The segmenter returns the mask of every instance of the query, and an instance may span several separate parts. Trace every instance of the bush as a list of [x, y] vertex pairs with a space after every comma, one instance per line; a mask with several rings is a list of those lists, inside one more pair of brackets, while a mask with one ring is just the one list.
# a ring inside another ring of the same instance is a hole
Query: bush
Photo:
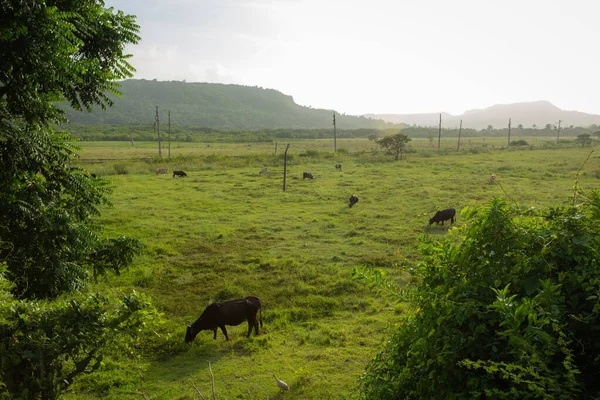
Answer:
[[527, 146], [528, 144], [529, 143], [525, 140], [522, 139], [518, 140], [514, 140], [510, 142], [510, 146]]
[[0, 399], [57, 399], [60, 393], [70, 386], [76, 377], [94, 371], [100, 366], [104, 355], [117, 345], [121, 353], [130, 351], [132, 342], [146, 322], [157, 316], [146, 297], [134, 292], [119, 300], [97, 295], [73, 297], [69, 299], [52, 301], [37, 301], [15, 300], [10, 294], [10, 285], [3, 275], [3, 270], [0, 268], [0, 358]]
[[574, 398], [591, 399], [600, 397], [600, 382], [597, 378], [600, 361], [600, 233], [597, 228], [600, 220], [600, 190], [577, 198], [582, 202], [539, 212], [520, 212], [500, 199], [493, 199], [486, 208], [463, 211], [470, 224], [451, 230], [449, 235], [440, 241], [424, 236], [420, 238], [423, 259], [413, 272], [417, 280], [415, 286], [401, 290], [388, 283], [378, 272], [364, 268], [355, 270], [355, 276], [389, 292], [412, 305], [414, 311], [408, 315], [385, 347], [370, 362], [362, 379], [361, 396], [370, 399], [480, 398], [509, 399], [569, 399]]

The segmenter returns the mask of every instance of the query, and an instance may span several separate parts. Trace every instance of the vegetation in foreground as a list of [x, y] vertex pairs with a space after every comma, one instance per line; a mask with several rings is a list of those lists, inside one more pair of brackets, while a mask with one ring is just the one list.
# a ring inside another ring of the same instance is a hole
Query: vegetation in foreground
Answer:
[[[600, 191], [576, 192], [566, 205], [540, 210], [519, 210], [496, 197], [485, 207], [465, 211], [462, 215], [470, 221], [440, 240], [422, 236], [420, 251], [424, 259], [412, 270], [416, 283], [412, 289], [403, 288], [393, 293], [401, 300], [410, 302], [414, 307], [386, 345], [371, 361], [363, 378], [362, 397], [366, 399], [416, 398], [563, 399], [596, 399], [600, 393], [597, 375], [599, 364], [598, 332], [600, 325], [598, 296], [600, 292], [600, 236], [598, 229], [600, 214]], [[359, 268], [355, 275], [377, 286], [390, 288], [379, 273]]]
[[0, 399], [56, 399], [80, 375], [100, 367], [102, 360], [116, 342], [127, 344], [127, 334], [137, 330], [153, 313], [145, 296], [132, 293], [109, 296], [81, 293], [92, 278], [124, 269], [140, 249], [138, 241], [132, 238], [103, 236], [93, 219], [99, 213], [98, 208], [107, 202], [107, 191], [104, 183], [92, 179], [88, 172], [72, 163], [76, 154], [71, 137], [52, 128], [63, 121], [63, 114], [53, 103], [64, 98], [76, 110], [87, 109], [93, 105], [111, 105], [106, 92], [116, 93], [116, 80], [131, 76], [132, 67], [127, 63], [124, 47], [139, 40], [135, 18], [103, 7], [103, 2], [86, 0], [48, 5], [44, 2], [9, 1], [2, 1], [0, 32], [0, 308]]

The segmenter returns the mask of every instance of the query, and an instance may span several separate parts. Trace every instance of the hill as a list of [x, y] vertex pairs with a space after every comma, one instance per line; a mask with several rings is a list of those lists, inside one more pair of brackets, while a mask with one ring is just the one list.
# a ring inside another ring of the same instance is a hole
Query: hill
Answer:
[[[125, 80], [121, 82], [122, 97], [111, 96], [114, 102], [113, 106], [106, 110], [96, 108], [90, 113], [76, 112], [65, 105], [61, 105], [66, 112], [68, 120], [74, 124], [97, 125], [153, 124], [156, 106], [159, 106], [161, 125], [166, 126], [167, 111], [171, 111], [171, 122], [179, 126], [197, 126], [227, 129], [303, 128], [332, 128], [332, 120], [333, 110], [315, 109], [296, 104], [292, 97], [275, 90], [229, 84], [203, 83], [189, 83], [178, 81]], [[361, 116], [353, 116], [336, 114], [337, 128], [345, 129], [373, 128], [377, 129], [392, 128], [394, 124]]]
[[[446, 127], [454, 126], [458, 127], [462, 118], [464, 128], [484, 129], [491, 125], [495, 128], [500, 128], [508, 125], [509, 118], [512, 118], [512, 126], [517, 127], [520, 123], [526, 128], [532, 127], [535, 123], [536, 127], [543, 127], [547, 124], [556, 124], [561, 120], [561, 126], [566, 127], [571, 125], [585, 127], [593, 124], [600, 125], [600, 115], [583, 113], [583, 112], [563, 110], [546, 101], [538, 101], [509, 104], [499, 104], [483, 109], [475, 109], [456, 116], [446, 113], [442, 113], [442, 124]], [[404, 123], [409, 125], [428, 126], [437, 126], [439, 122], [439, 113], [428, 113], [426, 114], [366, 114], [365, 117], [381, 119], [393, 123]]]

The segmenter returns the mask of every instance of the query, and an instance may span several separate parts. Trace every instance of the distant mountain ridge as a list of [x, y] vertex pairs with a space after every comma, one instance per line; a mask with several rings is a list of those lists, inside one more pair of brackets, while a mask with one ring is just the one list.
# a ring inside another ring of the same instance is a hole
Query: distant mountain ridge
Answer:
[[[161, 125], [166, 128], [168, 110], [171, 114], [171, 123], [180, 126], [189, 126], [247, 130], [287, 128], [333, 129], [333, 110], [315, 109], [296, 104], [292, 97], [273, 89], [229, 84], [205, 83], [190, 83], [178, 81], [137, 80], [131, 79], [120, 82], [122, 97], [108, 96], [114, 101], [114, 105], [105, 111], [96, 106], [91, 113], [75, 111], [63, 103], [58, 104], [66, 111], [67, 119], [74, 124], [97, 125], [153, 124], [156, 107], [158, 105]], [[336, 124], [339, 129], [376, 129], [393, 128], [395, 124], [360, 116], [354, 116], [336, 113]]]
[[[486, 108], [469, 110], [460, 115], [455, 116], [448, 113], [442, 113], [442, 127], [458, 127], [462, 118], [464, 128], [484, 129], [491, 125], [495, 128], [502, 128], [507, 126], [510, 117], [512, 126], [517, 127], [520, 123], [525, 128], [531, 128], [534, 124], [541, 128], [548, 124], [556, 125], [561, 120], [561, 126], [565, 127], [573, 125], [585, 127], [593, 124], [600, 125], [600, 115], [580, 112], [563, 110], [547, 101], [537, 101], [508, 104], [499, 104]], [[425, 114], [365, 114], [366, 117], [380, 119], [397, 124], [402, 123], [420, 126], [438, 126], [440, 113], [427, 113]]]

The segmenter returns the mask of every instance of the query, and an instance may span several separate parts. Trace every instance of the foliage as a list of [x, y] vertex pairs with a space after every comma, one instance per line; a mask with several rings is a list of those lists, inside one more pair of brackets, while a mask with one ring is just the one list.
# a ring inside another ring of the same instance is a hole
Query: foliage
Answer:
[[511, 146], [527, 146], [528, 144], [528, 142], [527, 141], [523, 139], [518, 139], [520, 140], [512, 140], [510, 143]]
[[[278, 129], [282, 127], [320, 129], [328, 128], [332, 135], [331, 122], [332, 110], [316, 109], [296, 104], [292, 97], [272, 89], [229, 84], [172, 81], [140, 80], [131, 79], [121, 82], [122, 98], [111, 96], [114, 106], [105, 111], [96, 109], [90, 114], [77, 114], [66, 105], [60, 106], [67, 111], [67, 118], [74, 123], [88, 125], [106, 125], [152, 124], [156, 105], [160, 106], [162, 131], [166, 131], [167, 121], [166, 110], [171, 110], [171, 123], [180, 126], [197, 126], [236, 130]], [[379, 129], [399, 126], [390, 123], [361, 116], [337, 114], [337, 129], [375, 128]]]
[[156, 315], [146, 297], [134, 291], [117, 301], [98, 295], [82, 296], [49, 302], [20, 301], [13, 298], [7, 289], [8, 282], [0, 272], [0, 296], [4, 297], [0, 305], [0, 393], [0, 399], [25, 398], [57, 399], [60, 393], [70, 386], [77, 376], [95, 371], [100, 366], [104, 356], [116, 346], [123, 354], [134, 343], [138, 330]]
[[87, 171], [74, 165], [77, 150], [70, 136], [54, 129], [64, 120], [62, 112], [54, 103], [63, 99], [75, 110], [88, 110], [94, 105], [112, 105], [112, 100], [106, 93], [118, 94], [116, 80], [130, 77], [133, 69], [127, 62], [128, 56], [123, 53], [125, 45], [138, 42], [136, 18], [105, 7], [103, 1], [31, 2], [4, 0], [0, 6], [0, 187], [0, 313], [0, 398], [31, 398], [54, 399], [82, 373], [98, 368], [104, 354], [117, 342], [122, 346], [120, 334], [136, 332], [151, 315], [146, 297], [133, 293], [116, 302], [99, 295], [67, 297], [67, 293], [82, 289], [92, 271], [95, 276], [125, 268], [140, 249], [140, 242], [129, 238], [105, 239], [100, 236], [100, 227], [92, 223], [101, 206], [107, 204], [107, 182], [93, 178]]
[[590, 134], [581, 134], [576, 137], [575, 142], [581, 146], [582, 147], [591, 146], [592, 142], [592, 139]]
[[[118, 93], [115, 80], [130, 76], [132, 68], [127, 62], [128, 55], [123, 54], [124, 46], [139, 39], [134, 17], [102, 7], [103, 3], [93, 0], [52, 4], [3, 1], [0, 28], [0, 170], [0, 240], [5, 244], [0, 250], [0, 259], [8, 265], [8, 277], [14, 284], [14, 292], [18, 297], [33, 298], [55, 297], [62, 293], [80, 288], [87, 278], [89, 267], [96, 273], [105, 269], [104, 260], [90, 257], [102, 243], [90, 219], [98, 214], [98, 206], [107, 203], [106, 182], [94, 179], [84, 170], [72, 164], [77, 151], [68, 135], [54, 131], [52, 126], [61, 122], [63, 113], [53, 102], [64, 98], [75, 110], [88, 109], [96, 103], [104, 107], [113, 103], [105, 92]], [[135, 245], [128, 250], [135, 252]], [[111, 265], [122, 267], [122, 263]]]
[[397, 134], [386, 136], [380, 139], [374, 141], [381, 147], [386, 150], [387, 153], [395, 157], [395, 160], [402, 159], [402, 154], [406, 149], [407, 144], [411, 139], [406, 135], [402, 133], [397, 133]]
[[[420, 240], [423, 259], [413, 273], [417, 282], [408, 293], [398, 294], [398, 298], [410, 301], [415, 311], [405, 318], [384, 349], [371, 360], [362, 379], [362, 397], [372, 399], [407, 398], [502, 398], [539, 399], [599, 398], [600, 390], [597, 374], [600, 363], [599, 335], [600, 329], [600, 234], [597, 228], [600, 217], [600, 191], [593, 191], [588, 197], [579, 192], [571, 204], [542, 211], [529, 210], [520, 212], [499, 198], [494, 198], [487, 207], [467, 209], [462, 214], [471, 221], [461, 229], [455, 227], [441, 241], [423, 235]], [[369, 277], [357, 271], [358, 276]]]

